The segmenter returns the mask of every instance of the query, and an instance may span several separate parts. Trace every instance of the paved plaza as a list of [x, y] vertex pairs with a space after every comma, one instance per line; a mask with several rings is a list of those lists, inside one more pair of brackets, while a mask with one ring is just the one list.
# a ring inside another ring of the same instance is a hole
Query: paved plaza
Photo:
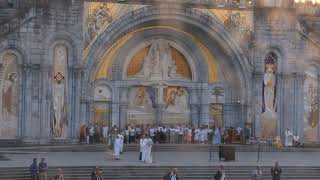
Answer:
[[[154, 163], [150, 164], [144, 164], [138, 161], [138, 152], [126, 152], [121, 155], [121, 161], [116, 161], [112, 160], [103, 152], [14, 152], [16, 153], [2, 154], [11, 160], [0, 161], [0, 167], [28, 167], [32, 161], [32, 158], [46, 158], [49, 166], [93, 166], [97, 165], [102, 166], [171, 166], [214, 166], [222, 163], [228, 166], [253, 166], [257, 164], [257, 152], [236, 152], [236, 161], [224, 161], [220, 162], [217, 156], [217, 152], [215, 152], [213, 160], [209, 161], [209, 152], [157, 152], [153, 153]], [[273, 166], [274, 161], [278, 160], [282, 166], [319, 166], [320, 152], [262, 152], [259, 164], [263, 166]]]

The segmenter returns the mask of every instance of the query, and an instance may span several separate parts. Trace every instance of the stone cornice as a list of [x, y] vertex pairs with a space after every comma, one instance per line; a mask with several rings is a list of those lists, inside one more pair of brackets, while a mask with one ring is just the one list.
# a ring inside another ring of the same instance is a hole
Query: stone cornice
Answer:
[[251, 1], [251, 3], [241, 0], [239, 4], [233, 1], [224, 1], [218, 2], [220, 1], [199, 0], [147, 0], [149, 1], [143, 0], [86, 0], [84, 1], [93, 2], [103, 2], [114, 3], [131, 4], [152, 5], [165, 5], [169, 7], [175, 6], [179, 6], [183, 5], [183, 6], [199, 8], [211, 9], [215, 8], [216, 9], [225, 9], [244, 10], [252, 10], [254, 7], [254, 1]]

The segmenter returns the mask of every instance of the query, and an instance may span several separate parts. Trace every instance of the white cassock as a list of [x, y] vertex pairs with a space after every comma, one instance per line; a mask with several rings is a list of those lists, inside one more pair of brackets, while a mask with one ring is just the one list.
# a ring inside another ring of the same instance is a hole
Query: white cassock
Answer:
[[205, 140], [205, 131], [206, 130], [202, 129], [200, 131], [200, 142], [204, 142]]
[[207, 128], [202, 130], [205, 132], [203, 132], [204, 134], [204, 141], [207, 141], [208, 139], [208, 129]]
[[197, 129], [195, 131], [195, 140], [196, 142], [199, 141], [200, 137], [200, 131], [201, 130]]
[[141, 155], [141, 161], [144, 162], [145, 161], [146, 151], [146, 139], [143, 139], [140, 143], [140, 151], [142, 152]]
[[140, 152], [141, 154], [141, 159], [140, 159], [138, 159], [142, 161], [143, 157], [143, 153], [144, 143], [143, 145], [144, 139], [140, 139], [139, 144], [140, 145], [139, 152], [139, 158], [140, 158]]
[[104, 139], [107, 139], [108, 135], [108, 128], [109, 127], [105, 126], [103, 128], [103, 135]]
[[118, 138], [116, 138], [114, 144], [114, 156], [115, 158], [119, 158], [120, 154], [121, 146], [120, 139]]
[[292, 147], [293, 134], [292, 133], [290, 130], [286, 130], [285, 135], [285, 146], [288, 147]]
[[149, 138], [148, 138], [144, 140], [143, 145], [142, 160], [143, 162], [148, 163], [152, 163], [151, 148], [152, 150], [153, 141]]
[[120, 145], [120, 151], [122, 154], [123, 150], [123, 146], [124, 138], [122, 135], [119, 135], [120, 139], [119, 137]]

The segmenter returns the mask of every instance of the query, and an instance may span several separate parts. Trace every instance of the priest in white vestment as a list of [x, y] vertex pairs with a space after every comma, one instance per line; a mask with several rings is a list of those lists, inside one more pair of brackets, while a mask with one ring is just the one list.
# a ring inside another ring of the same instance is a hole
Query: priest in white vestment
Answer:
[[123, 151], [123, 145], [124, 139], [123, 135], [119, 134], [118, 137], [119, 135], [120, 147], [120, 153], [124, 152]]
[[116, 138], [114, 142], [114, 156], [115, 160], [120, 160], [120, 154], [121, 148], [120, 137], [118, 136], [116, 136]]
[[145, 135], [143, 135], [141, 139], [139, 141], [139, 148], [140, 146], [139, 151], [140, 149], [139, 154], [139, 161], [142, 161], [143, 159], [143, 155], [144, 145]]
[[205, 138], [205, 130], [206, 129], [202, 128], [200, 130], [200, 143], [203, 144], [204, 144]]
[[291, 131], [287, 128], [287, 130], [285, 132], [285, 146], [288, 147], [292, 147], [293, 135]]
[[143, 145], [142, 160], [143, 162], [148, 163], [152, 163], [151, 149], [152, 149], [153, 142], [150, 137], [148, 137], [144, 140]]

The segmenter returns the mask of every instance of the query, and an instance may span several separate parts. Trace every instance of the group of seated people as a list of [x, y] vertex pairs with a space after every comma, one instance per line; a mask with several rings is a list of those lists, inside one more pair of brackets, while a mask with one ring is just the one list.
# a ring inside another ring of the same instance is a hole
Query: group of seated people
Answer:
[[[163, 143], [178, 144], [208, 144], [212, 143], [214, 134], [216, 128], [213, 126], [203, 125], [200, 127], [196, 128], [192, 126], [180, 125], [173, 125], [169, 126], [161, 125], [157, 126], [153, 125], [127, 125], [124, 129], [120, 129], [115, 126], [113, 126], [109, 131], [109, 127], [105, 125], [101, 126], [97, 124], [90, 124], [89, 126], [81, 125], [80, 136], [80, 143], [88, 143], [86, 144], [106, 142], [111, 138], [110, 140], [114, 139], [113, 137], [120, 133], [124, 138], [124, 143], [127, 144], [138, 143], [142, 135], [149, 135], [153, 141], [153, 142], [161, 144]], [[227, 127], [225, 128], [218, 128], [221, 139], [221, 144], [240, 143], [242, 140], [243, 132], [242, 128]]]

